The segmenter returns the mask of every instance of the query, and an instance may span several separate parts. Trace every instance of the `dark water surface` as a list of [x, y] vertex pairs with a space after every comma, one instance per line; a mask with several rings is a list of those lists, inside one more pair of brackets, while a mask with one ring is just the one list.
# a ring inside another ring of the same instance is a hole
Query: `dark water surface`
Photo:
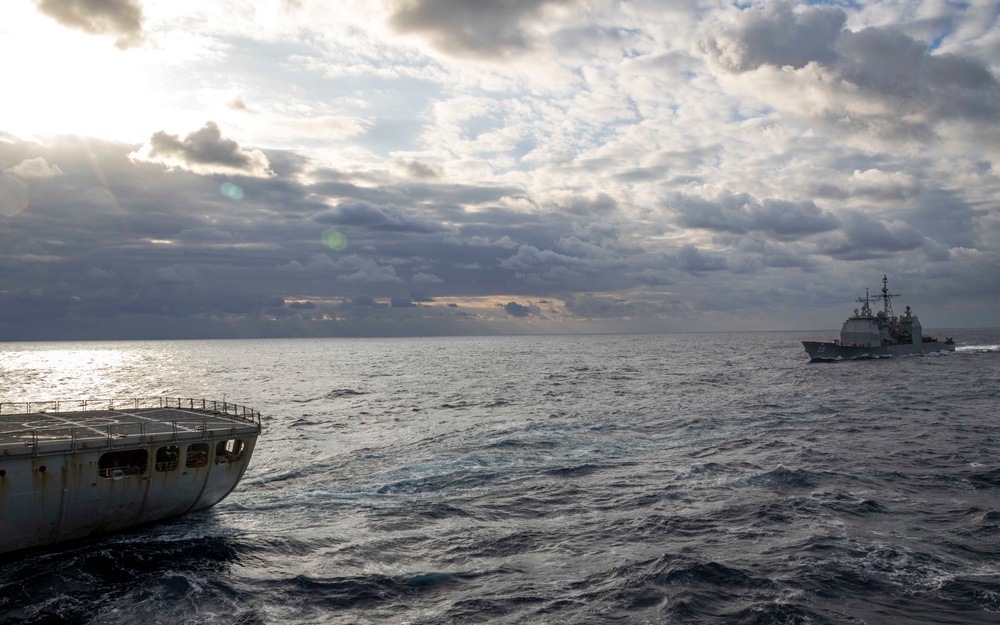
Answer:
[[120, 535], [8, 558], [0, 563], [0, 622], [97, 624], [264, 623], [999, 623], [1000, 606], [1000, 330], [951, 330], [960, 348], [949, 355], [810, 365], [799, 340], [826, 338], [826, 333], [764, 333], [625, 336], [0, 344], [0, 401], [169, 395], [226, 399], [262, 410], [266, 428], [241, 487], [214, 509]]

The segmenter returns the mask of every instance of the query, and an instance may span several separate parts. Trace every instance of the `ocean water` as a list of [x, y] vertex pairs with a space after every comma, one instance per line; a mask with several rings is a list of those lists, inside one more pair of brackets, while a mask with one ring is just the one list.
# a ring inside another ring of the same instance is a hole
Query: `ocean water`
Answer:
[[959, 346], [953, 354], [810, 365], [799, 341], [826, 338], [828, 333], [773, 333], [330, 340], [263, 340], [0, 344], [0, 401], [168, 395], [220, 399], [250, 405], [264, 413], [265, 429], [243, 482], [214, 509], [97, 540], [9, 556], [0, 563], [0, 622], [89, 624], [538, 623], [1000, 623], [1000, 330], [950, 330]]

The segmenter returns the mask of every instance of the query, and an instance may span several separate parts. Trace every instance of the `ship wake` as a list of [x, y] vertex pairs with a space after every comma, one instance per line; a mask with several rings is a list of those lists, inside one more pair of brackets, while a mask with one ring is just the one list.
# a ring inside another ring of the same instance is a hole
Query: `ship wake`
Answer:
[[957, 346], [955, 351], [960, 353], [964, 352], [981, 353], [993, 353], [1000, 352], [1000, 345], [996, 344], [986, 344], [984, 345], [969, 345]]

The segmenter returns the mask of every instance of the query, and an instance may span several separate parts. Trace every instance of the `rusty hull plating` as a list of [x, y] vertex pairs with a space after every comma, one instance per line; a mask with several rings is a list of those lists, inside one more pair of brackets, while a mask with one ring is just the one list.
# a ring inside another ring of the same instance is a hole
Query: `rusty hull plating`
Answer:
[[147, 398], [143, 399], [0, 403], [0, 553], [47, 545], [111, 532], [213, 506], [232, 492], [244, 474], [262, 426], [259, 412], [231, 403], [179, 398]]

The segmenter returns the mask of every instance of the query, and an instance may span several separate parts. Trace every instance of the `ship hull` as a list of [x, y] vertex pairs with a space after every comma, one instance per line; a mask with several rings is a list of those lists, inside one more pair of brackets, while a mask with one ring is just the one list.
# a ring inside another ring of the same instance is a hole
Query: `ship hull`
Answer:
[[927, 343], [864, 347], [858, 346], [846, 346], [831, 342], [802, 341], [811, 361], [827, 362], [845, 360], [884, 358], [899, 356], [922, 355], [944, 352], [955, 352], [955, 345], [950, 343], [931, 342]]
[[[246, 471], [260, 431], [259, 414], [249, 420], [212, 409], [165, 408], [146, 410], [68, 412], [41, 410], [33, 414], [0, 415], [0, 554], [103, 535], [214, 506], [234, 490]], [[72, 427], [49, 428], [54, 422], [71, 423]], [[17, 429], [26, 425], [32, 426], [31, 430]], [[37, 423], [46, 418], [52, 423]]]

